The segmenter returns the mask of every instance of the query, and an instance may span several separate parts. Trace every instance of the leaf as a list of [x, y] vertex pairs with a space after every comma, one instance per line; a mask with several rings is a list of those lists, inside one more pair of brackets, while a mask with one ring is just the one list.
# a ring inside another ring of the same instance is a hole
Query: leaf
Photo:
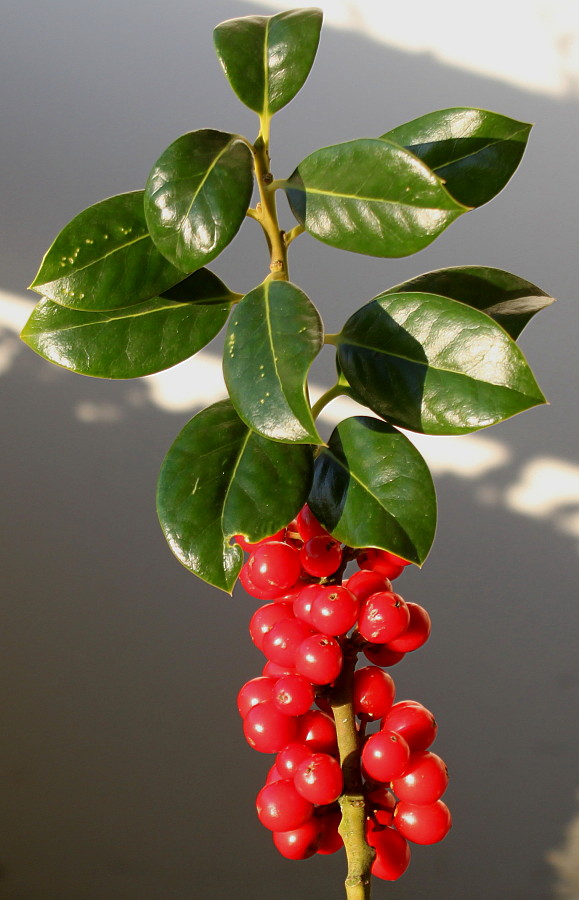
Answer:
[[31, 289], [62, 305], [75, 309], [106, 310], [129, 306], [158, 295], [185, 277], [186, 272], [174, 267], [156, 248], [149, 234], [145, 219], [143, 206], [144, 192], [138, 191], [111, 197], [88, 208], [75, 217], [59, 234], [46, 254]]
[[318, 45], [323, 15], [322, 10], [313, 8], [287, 10], [270, 17], [254, 16], [232, 19], [218, 25], [214, 31], [214, 40], [217, 54], [229, 83], [241, 101], [261, 116], [270, 117], [293, 99], [305, 82], [313, 64]]
[[431, 475], [423, 458], [411, 442], [391, 425], [369, 417], [354, 417], [341, 421], [332, 434], [327, 448], [322, 448], [314, 466], [314, 480], [308, 503], [317, 518], [338, 540], [354, 548], [375, 547], [386, 550], [418, 564], [424, 562], [433, 541], [436, 525], [436, 499]]
[[307, 393], [306, 379], [310, 365], [321, 349], [323, 341], [323, 328], [318, 312], [305, 294], [293, 284], [281, 281], [267, 281], [246, 295], [238, 305], [228, 325], [223, 360], [224, 377], [232, 402], [243, 421], [254, 430], [273, 440], [321, 444], [312, 415]]
[[156, 162], [149, 176], [145, 191], [145, 215], [152, 238], [160, 252], [172, 263], [188, 272], [196, 270], [217, 256], [233, 239], [242, 223], [250, 203], [253, 186], [253, 159], [250, 149], [241, 137], [221, 131], [203, 129], [183, 135], [171, 144]]
[[486, 110], [467, 108], [451, 108], [427, 114], [386, 133], [381, 137], [405, 147], [426, 163], [444, 181], [448, 192], [461, 203], [470, 207], [477, 207], [487, 202], [502, 190], [517, 168], [525, 149], [530, 130], [532, 126]]
[[284, 185], [292, 211], [300, 223], [316, 238], [338, 248], [380, 257], [400, 257], [415, 253], [432, 242], [447, 226], [467, 210], [448, 194], [439, 178], [412, 154], [397, 145], [378, 139], [360, 139], [316, 150], [300, 164]]
[[239, 418], [230, 402], [226, 400], [215, 404], [196, 415], [181, 431], [164, 460], [158, 481], [157, 506], [160, 522], [171, 549], [183, 565], [204, 580], [230, 593], [244, 559], [240, 547], [230, 545], [230, 538], [240, 533], [253, 542], [274, 533], [291, 521], [305, 502], [311, 485], [313, 462], [312, 448], [305, 445], [292, 445], [269, 441], [251, 431]]
[[484, 312], [498, 322], [514, 340], [518, 337], [529, 320], [538, 312], [555, 302], [555, 299], [533, 284], [517, 276], [499, 269], [479, 266], [464, 266], [437, 270], [423, 274], [390, 289], [384, 293], [405, 293], [413, 291], [436, 294], [461, 302]]
[[379, 296], [353, 314], [335, 340], [340, 364], [354, 398], [394, 424], [425, 434], [462, 434], [492, 425], [526, 409], [546, 402], [521, 351], [503, 329], [485, 314], [448, 298], [426, 293], [387, 293]]
[[36, 352], [51, 362], [81, 374], [105, 378], [133, 378], [164, 370], [192, 356], [213, 339], [225, 323], [235, 296], [218, 278], [203, 268], [164, 295], [127, 307], [107, 312], [93, 312], [68, 309], [45, 298], [36, 305], [20, 337]]

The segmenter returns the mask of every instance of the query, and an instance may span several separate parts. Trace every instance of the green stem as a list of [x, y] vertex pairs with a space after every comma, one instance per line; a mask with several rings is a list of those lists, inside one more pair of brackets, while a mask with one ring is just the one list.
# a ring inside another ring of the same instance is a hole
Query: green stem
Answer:
[[314, 420], [318, 417], [321, 412], [331, 401], [337, 397], [345, 394], [344, 386], [338, 382], [331, 388], [326, 391], [317, 401], [312, 408], [312, 413]]
[[366, 812], [360, 767], [360, 741], [357, 729], [353, 705], [353, 686], [357, 652], [349, 640], [344, 643], [344, 661], [341, 674], [329, 698], [331, 703], [336, 725], [337, 736], [344, 781], [344, 790], [340, 800], [342, 818], [339, 830], [343, 839], [348, 862], [348, 871], [345, 883], [347, 900], [371, 900], [371, 866], [376, 852], [365, 842], [365, 828]]
[[288, 281], [287, 246], [278, 222], [275, 192], [269, 189], [273, 179], [270, 169], [269, 144], [269, 117], [262, 117], [260, 131], [253, 148], [255, 172], [260, 195], [260, 201], [257, 205], [255, 218], [259, 221], [264, 231], [270, 252], [270, 279]]

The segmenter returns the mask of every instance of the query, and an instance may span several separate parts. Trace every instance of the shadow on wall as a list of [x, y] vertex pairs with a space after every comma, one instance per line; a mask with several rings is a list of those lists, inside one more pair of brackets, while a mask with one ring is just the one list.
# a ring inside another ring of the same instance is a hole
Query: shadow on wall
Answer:
[[[241, 896], [295, 900], [307, 888], [316, 900], [334, 900], [343, 871], [341, 858], [290, 864], [276, 856], [268, 836], [255, 823], [252, 803], [269, 763], [244, 744], [233, 702], [238, 687], [262, 668], [245, 632], [252, 607], [240, 591], [232, 601], [195, 580], [171, 558], [154, 517], [154, 483], [163, 455], [192, 410], [219, 388], [218, 341], [201, 359], [149, 380], [116, 383], [85, 379], [48, 366], [14, 342], [14, 321], [3, 342], [2, 502], [0, 509], [4, 550], [0, 682], [7, 686], [3, 700], [3, 791], [0, 897], [6, 900], [179, 900]], [[400, 697], [415, 696], [434, 710], [441, 725], [436, 750], [450, 762], [455, 829], [441, 846], [415, 849], [410, 870], [396, 887], [378, 885], [377, 896], [518, 900], [554, 897], [553, 873], [546, 859], [575, 811], [578, 676], [576, 659], [577, 489], [574, 360], [577, 342], [574, 261], [579, 184], [569, 177], [579, 130], [577, 104], [533, 95], [330, 29], [325, 31], [316, 68], [299, 98], [280, 114], [273, 138], [275, 170], [281, 177], [318, 146], [384, 130], [432, 109], [460, 105], [480, 106], [538, 123], [520, 172], [496, 201], [455, 225], [417, 258], [387, 261], [342, 254], [304, 236], [294, 244], [292, 276], [318, 305], [330, 330], [338, 330], [352, 308], [420, 271], [460, 264], [491, 265], [517, 272], [560, 297], [558, 306], [542, 314], [521, 341], [553, 406], [530, 412], [475, 438], [417, 440], [437, 472], [441, 522], [434, 550], [424, 570], [405, 573], [399, 591], [429, 608], [434, 622], [432, 642], [394, 671]], [[212, 52], [210, 33], [217, 21], [254, 10], [249, 4], [217, 2], [209, 8], [168, 0], [163, 9], [124, 0], [48, 6], [36, 1], [12, 9], [8, 45], [0, 57], [12, 87], [3, 116], [5, 192], [0, 257], [3, 289], [20, 292], [56, 233], [76, 212], [108, 195], [141, 187], [152, 163], [167, 144], [188, 129], [208, 126], [254, 133], [255, 121], [229, 92]], [[265, 275], [266, 255], [251, 221], [214, 268], [234, 290], [248, 290]], [[169, 414], [163, 396], [171, 379], [194, 387]], [[317, 383], [329, 383], [334, 362], [326, 350], [313, 372]], [[548, 474], [569, 467], [561, 488]]]

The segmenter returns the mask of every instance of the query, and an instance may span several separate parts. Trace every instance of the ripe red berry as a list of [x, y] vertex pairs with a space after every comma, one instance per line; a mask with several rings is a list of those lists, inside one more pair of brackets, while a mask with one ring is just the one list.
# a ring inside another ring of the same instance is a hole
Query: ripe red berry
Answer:
[[393, 815], [397, 800], [391, 790], [384, 785], [381, 785], [366, 792], [367, 798], [374, 810], [374, 818], [382, 825], [391, 825], [393, 820]]
[[317, 535], [328, 536], [328, 532], [319, 522], [312, 512], [307, 503], [300, 511], [297, 516], [295, 522], [296, 528], [301, 538], [304, 543]]
[[286, 858], [294, 860], [300, 860], [309, 858], [317, 852], [320, 842], [321, 835], [320, 824], [317, 818], [313, 816], [302, 825], [295, 829], [283, 832], [273, 832], [273, 841], [279, 852]]
[[363, 569], [353, 574], [344, 584], [358, 599], [361, 603], [374, 593], [381, 591], [388, 591], [392, 589], [391, 583], [387, 577], [375, 571]]
[[340, 645], [334, 638], [323, 634], [315, 634], [302, 641], [298, 648], [295, 657], [295, 669], [315, 685], [324, 685], [335, 681], [341, 671], [343, 657]]
[[268, 659], [281, 665], [295, 667], [296, 654], [303, 641], [314, 633], [312, 628], [302, 621], [295, 618], [286, 618], [277, 622], [264, 636], [261, 649]]
[[237, 698], [237, 703], [238, 711], [243, 719], [251, 707], [262, 702], [273, 699], [273, 689], [277, 679], [262, 676], [254, 678], [244, 684], [238, 693]]
[[300, 552], [300, 561], [303, 569], [311, 575], [320, 578], [332, 575], [339, 567], [342, 560], [342, 549], [340, 543], [327, 535], [317, 535], [307, 540]]
[[266, 779], [266, 785], [283, 779], [283, 778], [288, 776], [282, 775], [275, 764], [270, 767]]
[[320, 811], [316, 809], [316, 816], [319, 820], [321, 828], [320, 837], [320, 842], [318, 848], [317, 853], [323, 855], [328, 855], [338, 851], [343, 845], [343, 840], [338, 830], [341, 820], [341, 811], [330, 808], [330, 810]]
[[296, 617], [313, 627], [313, 622], [311, 618], [311, 610], [313, 601], [322, 587], [319, 583], [304, 586], [294, 599], [293, 604], [293, 612]]
[[273, 831], [286, 831], [298, 828], [311, 818], [313, 813], [313, 805], [298, 793], [291, 779], [284, 779], [264, 786], [257, 795], [256, 806], [260, 822], [267, 828]]
[[371, 873], [382, 880], [392, 881], [397, 880], [406, 870], [410, 861], [410, 849], [405, 838], [395, 829], [386, 827], [378, 829], [372, 829], [368, 831], [367, 842], [376, 849], [376, 856], [372, 864]]
[[337, 800], [342, 793], [343, 785], [342, 771], [339, 762], [332, 756], [322, 752], [312, 754], [299, 765], [294, 776], [294, 783], [297, 790], [301, 795], [316, 805], [327, 805]]
[[336, 636], [345, 634], [353, 627], [357, 620], [359, 611], [359, 602], [353, 593], [341, 585], [325, 585], [319, 587], [312, 601], [310, 618], [315, 628], [320, 632], [327, 635]]
[[367, 641], [380, 644], [389, 643], [406, 631], [410, 620], [410, 614], [406, 603], [401, 596], [393, 592], [384, 591], [371, 594], [363, 603], [360, 612], [358, 627], [361, 636]]
[[296, 674], [292, 674], [280, 677], [275, 683], [273, 689], [273, 700], [278, 709], [287, 715], [294, 716], [301, 715], [309, 710], [314, 700], [314, 690], [312, 684], [303, 676]]
[[300, 764], [312, 756], [312, 749], [304, 743], [292, 742], [278, 752], [276, 759], [276, 766], [278, 770], [284, 778], [293, 778]]
[[295, 740], [308, 746], [312, 752], [324, 752], [333, 755], [337, 752], [337, 740], [335, 723], [333, 719], [321, 710], [310, 710], [297, 719], [297, 734]]
[[388, 642], [388, 649], [399, 652], [410, 652], [419, 648], [426, 642], [430, 634], [431, 628], [431, 620], [427, 611], [419, 605], [414, 603], [408, 602], [407, 604], [410, 616], [409, 624], [405, 632], [397, 638]]
[[258, 599], [271, 601], [284, 596], [284, 591], [277, 587], [261, 588], [255, 585], [252, 580], [249, 571], [247, 561], [241, 568], [239, 576], [239, 581], [249, 595]]
[[404, 738], [394, 732], [381, 731], [370, 736], [364, 746], [361, 757], [363, 768], [369, 777], [380, 783], [388, 783], [403, 774], [407, 766], [410, 755], [410, 749]]
[[296, 739], [298, 728], [298, 719], [284, 714], [278, 710], [273, 701], [264, 701], [250, 708], [244, 719], [243, 724], [244, 736], [251, 747], [259, 752], [270, 753], [276, 753], [288, 744]]
[[379, 572], [390, 579], [394, 579], [400, 575], [409, 562], [396, 555], [380, 549], [372, 548], [368, 548], [361, 551], [356, 554], [356, 561], [361, 569], [369, 569]]
[[411, 754], [407, 768], [403, 775], [392, 780], [392, 788], [399, 799], [414, 804], [432, 804], [442, 796], [448, 784], [448, 770], [443, 760], [437, 755], [429, 751], [417, 751]]
[[250, 542], [242, 535], [237, 534], [233, 536], [233, 540], [241, 546], [244, 551], [251, 552], [261, 545], [273, 541], [284, 541], [286, 528], [283, 528], [273, 535], [264, 538], [256, 542]]
[[391, 676], [380, 668], [373, 666], [366, 666], [355, 671], [353, 693], [354, 711], [363, 721], [372, 721], [385, 716], [392, 706], [395, 695], [395, 685]]
[[452, 825], [452, 819], [449, 809], [442, 800], [438, 800], [431, 804], [425, 805], [419, 805], [400, 800], [396, 807], [394, 818], [394, 823], [397, 830], [409, 840], [419, 844], [432, 844], [440, 841], [446, 836]]
[[260, 545], [250, 556], [247, 564], [249, 575], [253, 584], [257, 587], [263, 589], [278, 588], [284, 591], [289, 589], [297, 582], [301, 570], [298, 552], [294, 548], [283, 542], [277, 541], [272, 541]]
[[434, 742], [437, 731], [437, 723], [432, 713], [421, 704], [411, 701], [401, 701], [392, 706], [382, 724], [383, 729], [397, 732], [405, 738], [412, 752], [420, 750], [425, 750]]
[[270, 603], [260, 607], [255, 611], [250, 621], [249, 628], [250, 635], [253, 642], [258, 649], [262, 650], [264, 637], [273, 627], [277, 623], [285, 619], [293, 617], [293, 609], [292, 604], [288, 602], [282, 603]]
[[363, 651], [368, 660], [378, 666], [387, 667], [395, 665], [403, 659], [406, 654], [404, 652], [391, 650], [389, 646], [381, 644], [369, 644], [364, 647]]
[[277, 680], [285, 675], [295, 674], [293, 667], [282, 666], [270, 660], [267, 660], [262, 670], [262, 676], [273, 677]]

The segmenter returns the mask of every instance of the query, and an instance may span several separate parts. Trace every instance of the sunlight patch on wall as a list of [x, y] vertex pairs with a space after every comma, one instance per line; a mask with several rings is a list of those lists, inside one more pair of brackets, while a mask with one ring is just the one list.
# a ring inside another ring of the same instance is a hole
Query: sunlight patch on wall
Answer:
[[[473, 21], [473, 6], [453, 0], [416, 0], [411, 4], [389, 4], [379, 0], [327, 0], [319, 4], [324, 10], [326, 23], [413, 53], [428, 54], [443, 63], [459, 67], [473, 73], [502, 80], [521, 88], [557, 96], [579, 96], [579, 3], [575, 0], [512, 0], [487, 0]], [[285, 0], [252, 0], [267, 7], [282, 10], [288, 8]]]
[[[576, 814], [567, 827], [562, 846], [555, 850], [549, 851], [546, 856], [547, 860], [555, 871], [557, 879], [555, 886], [555, 896], [564, 900], [577, 900], [579, 896], [579, 814]], [[579, 802], [579, 792], [577, 798]]]

